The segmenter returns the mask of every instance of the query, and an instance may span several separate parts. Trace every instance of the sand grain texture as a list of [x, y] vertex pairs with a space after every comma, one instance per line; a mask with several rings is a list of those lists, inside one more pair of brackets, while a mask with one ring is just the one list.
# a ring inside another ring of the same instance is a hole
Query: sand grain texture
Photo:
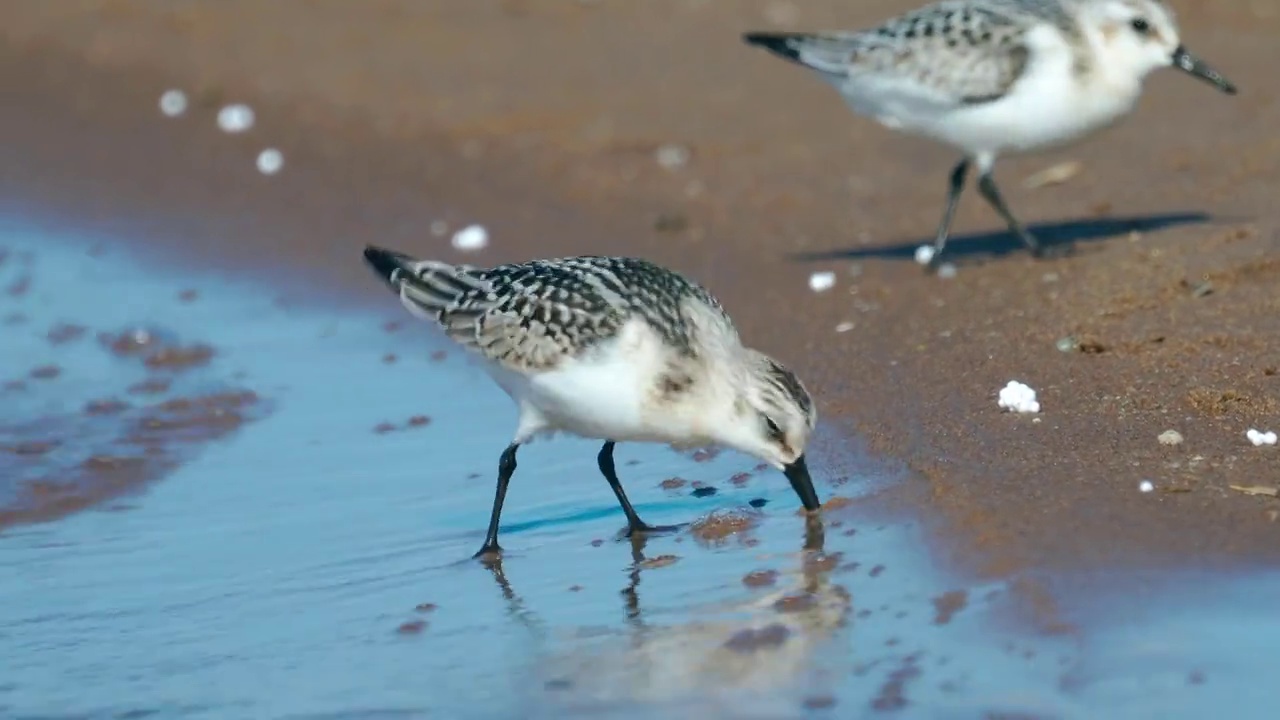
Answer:
[[[910, 255], [933, 231], [952, 154], [848, 115], [828, 88], [739, 43], [741, 30], [769, 27], [763, 2], [564, 3], [551, 1], [210, 3], [85, 0], [8, 3], [1, 10], [0, 82], [15, 90], [0, 121], [13, 157], [0, 171], [5, 197], [150, 241], [176, 263], [214, 264], [278, 283], [283, 298], [386, 302], [358, 260], [364, 241], [458, 260], [428, 227], [482, 222], [494, 241], [466, 261], [479, 263], [586, 252], [639, 254], [688, 272], [720, 295], [748, 340], [794, 364], [820, 400], [824, 417], [851, 424], [877, 453], [906, 461], [912, 477], [859, 511], [922, 507], [941, 520], [939, 550], [972, 570], [1001, 575], [1022, 569], [1229, 562], [1280, 557], [1273, 500], [1231, 493], [1227, 485], [1273, 471], [1275, 457], [1244, 442], [1247, 426], [1280, 427], [1280, 227], [1273, 202], [1280, 189], [1280, 100], [1270, 70], [1280, 59], [1280, 17], [1250, 3], [1177, 2], [1188, 45], [1238, 83], [1242, 95], [1230, 99], [1170, 71], [1158, 74], [1133, 118], [1067, 151], [1001, 162], [1011, 203], [1044, 239], [1078, 241], [1076, 257], [1048, 262], [1030, 261], [973, 193], [966, 194], [955, 226], [956, 279], [924, 277]], [[907, 8], [908, 2], [814, 0], [796, 12], [799, 27], [858, 26]], [[1036, 388], [1044, 408], [1039, 421], [998, 412], [994, 393], [1013, 377]], [[215, 108], [231, 100], [251, 103], [259, 121], [245, 136], [227, 137], [213, 127]], [[1081, 162], [1080, 174], [1052, 187], [1024, 190], [1015, 180], [1067, 160]], [[182, 119], [163, 119], [155, 103], [170, 86], [185, 88], [194, 102]], [[257, 175], [252, 158], [266, 145], [280, 147], [290, 162], [277, 177]], [[690, 149], [687, 165], [667, 170], [654, 156], [668, 142]], [[805, 284], [811, 271], [836, 270], [836, 290], [817, 296]], [[1175, 449], [1152, 440], [1172, 426], [1188, 439]], [[1142, 478], [1173, 491], [1137, 492]], [[1063, 337], [1076, 338], [1080, 351], [1058, 351]]]

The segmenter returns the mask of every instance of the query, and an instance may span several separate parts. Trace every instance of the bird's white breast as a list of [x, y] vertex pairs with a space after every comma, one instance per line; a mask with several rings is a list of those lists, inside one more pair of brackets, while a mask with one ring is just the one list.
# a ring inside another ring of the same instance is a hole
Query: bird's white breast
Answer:
[[562, 431], [589, 438], [629, 441], [671, 442], [687, 430], [676, 423], [655, 423], [652, 404], [657, 379], [667, 366], [670, 352], [657, 334], [642, 320], [629, 321], [614, 339], [600, 345], [582, 357], [567, 359], [554, 369], [527, 376], [495, 378], [521, 407], [520, 435]]
[[1059, 31], [1046, 26], [1028, 32], [1027, 41], [1032, 54], [1026, 71], [1005, 96], [989, 102], [972, 105], [946, 106], [931, 101], [925, 94], [907, 92], [899, 85], [866, 82], [864, 87], [848, 87], [844, 90], [849, 104], [856, 110], [876, 117], [887, 126], [938, 139], [973, 155], [1040, 149], [1068, 143], [1113, 122], [1131, 109], [1140, 91], [1140, 83], [1122, 78], [1108, 78], [1104, 72], [1078, 72], [1076, 53]]

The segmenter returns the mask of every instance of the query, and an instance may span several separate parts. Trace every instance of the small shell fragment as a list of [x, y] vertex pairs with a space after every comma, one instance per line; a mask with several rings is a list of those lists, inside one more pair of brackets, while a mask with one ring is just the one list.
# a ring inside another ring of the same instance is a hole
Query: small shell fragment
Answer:
[[834, 287], [836, 279], [835, 273], [829, 271], [813, 272], [809, 279], [809, 286], [812, 291], [817, 292], [824, 292]]
[[263, 150], [258, 156], [256, 162], [257, 168], [263, 175], [273, 175], [281, 169], [284, 161], [282, 153], [278, 149], [272, 148], [268, 148]]
[[1043, 169], [1027, 177], [1023, 184], [1026, 189], [1035, 189], [1063, 183], [1076, 176], [1082, 170], [1082, 162], [1072, 160], [1060, 163]]
[[217, 125], [225, 132], [234, 134], [246, 131], [253, 126], [255, 118], [254, 112], [249, 106], [242, 104], [234, 104], [223, 107], [219, 112], [217, 118]]
[[658, 148], [655, 154], [655, 159], [660, 166], [669, 171], [677, 170], [688, 164], [691, 154], [688, 148], [677, 144], [665, 144]]
[[161, 96], [159, 102], [159, 107], [162, 113], [169, 117], [176, 117], [183, 114], [186, 110], [188, 106], [188, 100], [186, 95], [182, 90], [172, 89], [164, 92]]
[[1246, 433], [1246, 437], [1254, 446], [1269, 445], [1275, 445], [1277, 442], [1277, 434], [1272, 431], [1263, 432], [1251, 428]]
[[482, 225], [470, 225], [459, 230], [452, 236], [451, 244], [455, 249], [466, 252], [477, 251], [488, 246], [488, 232]]

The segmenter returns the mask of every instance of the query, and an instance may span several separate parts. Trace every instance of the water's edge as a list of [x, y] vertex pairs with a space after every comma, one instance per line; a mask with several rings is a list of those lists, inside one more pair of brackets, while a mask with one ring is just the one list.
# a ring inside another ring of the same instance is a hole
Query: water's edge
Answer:
[[[226, 276], [159, 269], [130, 243], [10, 217], [5, 224], [0, 285], [25, 289], [5, 297], [6, 334], [19, 339], [0, 354], [6, 378], [28, 375], [20, 420], [74, 412], [111, 383], [133, 382], [96, 343], [95, 334], [154, 326], [210, 345], [223, 380], [250, 388], [271, 407], [233, 432], [177, 457], [160, 482], [116, 505], [0, 534], [0, 562], [17, 587], [0, 602], [0, 657], [21, 658], [0, 683], [0, 710], [18, 714], [107, 714], [144, 710], [191, 717], [295, 717], [399, 709], [412, 716], [447, 710], [452, 716], [516, 716], [530, 706], [557, 713], [648, 715], [656, 708], [730, 716], [784, 717], [816, 712], [825, 704], [898, 710], [924, 717], [968, 717], [990, 712], [1076, 718], [1104, 706], [1115, 716], [1193, 717], [1223, 707], [1263, 710], [1271, 694], [1248, 654], [1261, 655], [1272, 620], [1250, 598], [1263, 597], [1277, 577], [1113, 578], [1114, 590], [1071, 609], [1094, 620], [1086, 632], [1034, 638], [1004, 620], [1018, 600], [1014, 584], [968, 584], [933, 566], [920, 552], [922, 529], [912, 524], [867, 525], [833, 512], [820, 553], [814, 553], [784, 481], [729, 452], [700, 461], [659, 448], [621, 446], [618, 459], [633, 501], [652, 523], [688, 521], [714, 509], [738, 513], [751, 529], [714, 543], [679, 534], [633, 549], [615, 539], [620, 515], [595, 473], [593, 445], [566, 439], [529, 448], [504, 515], [509, 556], [498, 574], [467, 560], [483, 531], [496, 455], [510, 434], [508, 401], [463, 355], [402, 321], [394, 306], [385, 314], [282, 307], [267, 288]], [[856, 476], [821, 492], [855, 499], [876, 491], [883, 479]], [[718, 488], [709, 499], [657, 487], [669, 476]], [[1165, 595], [1160, 607], [1135, 608], [1124, 596], [1141, 580], [1144, 596]], [[86, 327], [85, 337], [55, 345], [49, 331], [68, 323]], [[772, 584], [749, 588], [756, 571], [777, 571]], [[62, 369], [52, 380], [29, 377], [49, 363]], [[769, 501], [761, 512], [747, 509], [756, 497]]]

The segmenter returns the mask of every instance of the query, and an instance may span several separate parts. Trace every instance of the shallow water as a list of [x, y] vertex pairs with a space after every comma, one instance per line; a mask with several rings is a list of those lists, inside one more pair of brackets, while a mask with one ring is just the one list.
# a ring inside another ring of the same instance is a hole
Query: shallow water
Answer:
[[[1096, 717], [1195, 717], [1230, 706], [1232, 717], [1263, 717], [1277, 699], [1268, 659], [1278, 626], [1266, 607], [1248, 602], [1280, 587], [1275, 574], [1240, 580], [1171, 579], [1159, 609], [1126, 603], [1126, 578], [1076, 610], [1091, 622], [1083, 634], [1030, 638], [1007, 619], [1013, 607], [1006, 585], [962, 586], [926, 559], [917, 527], [856, 525], [833, 511], [824, 530], [805, 526], [786, 480], [736, 453], [692, 457], [659, 447], [619, 445], [619, 473], [642, 517], [656, 525], [694, 520], [714, 511], [733, 513], [750, 528], [713, 543], [684, 532], [635, 545], [616, 537], [625, 522], [595, 464], [596, 443], [562, 438], [525, 447], [504, 511], [502, 566], [486, 567], [469, 559], [484, 537], [497, 460], [515, 422], [508, 399], [467, 358], [404, 317], [390, 295], [386, 314], [340, 313], [279, 305], [268, 288], [153, 264], [108, 238], [78, 236], [12, 220], [0, 227], [0, 287], [26, 286], [0, 297], [0, 381], [22, 380], [1, 395], [0, 448], [55, 435], [62, 444], [41, 454], [0, 451], [0, 502], [21, 506], [25, 485], [44, 476], [61, 480], [94, 508], [31, 516], [0, 531], [0, 714], [21, 717], [303, 718], [308, 717], [752, 717], [855, 716], [876, 711], [907, 717]], [[175, 368], [98, 340], [135, 337], [140, 326], [167, 348], [207, 344], [213, 355]], [[134, 481], [101, 487], [103, 477], [80, 474], [84, 457], [120, 452], [122, 446], [148, 463]], [[206, 398], [246, 392], [255, 400], [163, 423], [156, 419], [165, 401]], [[814, 474], [822, 498], [864, 496], [887, 478], [857, 477], [834, 487], [817, 457]], [[85, 412], [86, 401], [122, 397], [131, 407], [109, 421]], [[658, 485], [673, 476], [717, 488], [709, 498]], [[77, 338], [52, 343], [49, 331], [69, 323], [86, 328]], [[166, 389], [129, 390], [159, 376], [172, 381]], [[55, 377], [32, 379], [32, 370], [54, 363]]]

